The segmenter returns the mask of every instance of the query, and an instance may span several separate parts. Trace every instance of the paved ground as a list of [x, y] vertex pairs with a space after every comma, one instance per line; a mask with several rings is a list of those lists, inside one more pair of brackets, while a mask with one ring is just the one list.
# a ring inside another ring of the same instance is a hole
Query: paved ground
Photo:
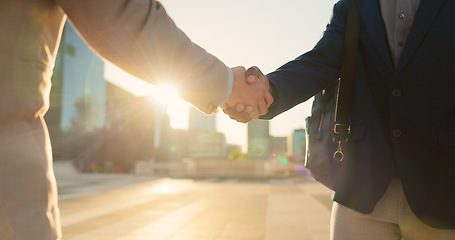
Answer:
[[258, 180], [250, 179], [175, 179], [146, 176], [106, 174], [78, 174], [66, 162], [56, 162], [55, 168], [59, 189], [61, 214], [64, 240], [73, 240], [207, 240], [329, 240], [330, 195], [329, 191], [309, 178], [273, 179]]

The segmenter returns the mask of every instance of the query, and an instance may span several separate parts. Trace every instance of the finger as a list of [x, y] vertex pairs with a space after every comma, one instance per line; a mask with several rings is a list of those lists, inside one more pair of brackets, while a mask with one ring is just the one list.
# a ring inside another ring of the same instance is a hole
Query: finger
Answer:
[[249, 116], [253, 111], [253, 107], [252, 107], [248, 105], [245, 110], [246, 110], [246, 112]]
[[[245, 111], [244, 111], [240, 114], [242, 115], [241, 118], [247, 121], [251, 121], [251, 119], [255, 114], [255, 112], [254, 112], [252, 107], [251, 106], [247, 106], [246, 108], [245, 106]], [[239, 118], [240, 120], [240, 117], [236, 117]]]
[[245, 108], [243, 104], [237, 104], [235, 108], [236, 108], [237, 112], [242, 112], [244, 109]]
[[[250, 121], [251, 121], [251, 117], [250, 116], [251, 113], [248, 113], [246, 110], [241, 113], [236, 115], [236, 119], [237, 118], [239, 122], [246, 123]], [[247, 108], [249, 107], [248, 106], [245, 108], [248, 109], [252, 107]]]
[[268, 107], [266, 103], [266, 100], [265, 99], [261, 99], [263, 100], [258, 102], [258, 107], [259, 115], [263, 115], [267, 113], [268, 111]]
[[266, 90], [264, 97], [268, 108], [273, 103], [274, 99], [272, 94], [272, 90], [270, 86], [270, 83], [267, 77], [268, 76], [262, 76], [258, 79], [263, 82], [266, 87], [267, 91]]
[[234, 120], [238, 122], [244, 123], [244, 119], [242, 118], [237, 118], [232, 116], [228, 116], [233, 120]]
[[249, 116], [249, 121], [251, 121], [259, 118], [259, 116], [260, 116], [258, 111], [256, 111], [252, 112]]
[[[248, 113], [248, 116], [251, 120], [250, 121], [253, 119], [257, 119], [260, 115], [260, 110], [258, 105], [252, 106], [248, 105], [247, 107], [249, 107], [246, 112]], [[257, 104], [259, 104], [258, 102]]]
[[221, 106], [221, 107], [223, 110], [228, 108], [229, 107], [226, 103]]
[[255, 83], [256, 81], [256, 77], [257, 79], [256, 75], [250, 74], [252, 75], [248, 75], [247, 78], [247, 83], [250, 85]]
[[240, 119], [236, 122], [246, 123], [250, 120], [249, 119], [248, 117], [244, 117]]
[[232, 112], [232, 108], [226, 108], [222, 110], [224, 111], [223, 112], [227, 115], [231, 117], [232, 114], [233, 116]]
[[270, 105], [274, 102], [274, 99], [271, 93], [269, 92], [267, 92], [264, 97], [265, 99], [265, 103], [266, 101], [267, 108], [271, 106]]
[[251, 119], [248, 112], [247, 114], [246, 111], [239, 113], [236, 108], [232, 107], [230, 107], [226, 109], [223, 109], [223, 112], [228, 115], [231, 119], [236, 121], [238, 122], [245, 123], [249, 121], [251, 121]]
[[260, 69], [256, 66], [253, 66], [247, 69], [245, 74], [247, 75], [245, 76], [253, 75], [259, 77], [263, 75], [263, 74]]
[[239, 116], [233, 117], [235, 116], [230, 116], [230, 118], [238, 122], [245, 123], [247, 123], [248, 122], [250, 118], [247, 116]]
[[242, 71], [244, 72], [245, 71], [245, 67], [243, 66], [238, 66], [234, 67], [231, 67], [231, 70]]

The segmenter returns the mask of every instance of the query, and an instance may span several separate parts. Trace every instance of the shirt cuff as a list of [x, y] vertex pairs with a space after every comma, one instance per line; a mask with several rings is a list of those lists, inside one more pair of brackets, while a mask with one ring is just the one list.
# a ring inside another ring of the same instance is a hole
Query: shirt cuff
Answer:
[[232, 70], [228, 67], [226, 67], [228, 72], [228, 82], [225, 96], [220, 105], [221, 106], [226, 102], [230, 95], [232, 91], [233, 85], [233, 74]]

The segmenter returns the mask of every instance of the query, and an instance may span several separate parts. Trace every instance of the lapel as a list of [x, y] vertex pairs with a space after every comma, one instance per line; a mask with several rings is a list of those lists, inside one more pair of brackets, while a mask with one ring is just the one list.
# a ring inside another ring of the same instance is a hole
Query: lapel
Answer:
[[404, 67], [408, 62], [427, 32], [439, 10], [442, 4], [446, 0], [421, 0], [415, 16], [415, 18], [409, 34], [399, 62], [395, 76], [396, 76], [402, 71]]
[[388, 69], [394, 70], [394, 66], [390, 54], [385, 30], [382, 21], [379, 5], [379, 0], [363, 0], [357, 1], [362, 23], [363, 23], [369, 36], [369, 38], [381, 59]]

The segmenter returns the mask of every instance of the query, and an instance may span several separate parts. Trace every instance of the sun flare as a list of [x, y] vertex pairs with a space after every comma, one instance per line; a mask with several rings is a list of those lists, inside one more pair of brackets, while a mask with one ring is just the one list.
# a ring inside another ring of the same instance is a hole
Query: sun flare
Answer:
[[173, 86], [169, 84], [160, 85], [155, 87], [150, 99], [157, 102], [166, 108], [167, 112], [171, 117], [171, 125], [175, 128], [186, 128], [188, 124], [188, 115], [190, 104], [181, 99], [178, 95], [178, 90]]
[[166, 106], [172, 106], [176, 102], [179, 100], [178, 93], [177, 89], [173, 86], [169, 84], [163, 84], [165, 85], [160, 85], [155, 87], [154, 92], [151, 97], [154, 100]]

